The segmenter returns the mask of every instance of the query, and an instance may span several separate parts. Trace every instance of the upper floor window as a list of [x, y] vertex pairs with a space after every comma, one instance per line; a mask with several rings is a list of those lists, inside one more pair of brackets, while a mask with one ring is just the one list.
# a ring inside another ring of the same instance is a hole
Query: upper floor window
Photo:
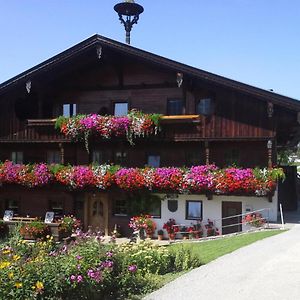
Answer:
[[50, 164], [60, 164], [61, 162], [61, 155], [60, 151], [56, 150], [57, 151], [47, 151], [47, 163]]
[[160, 167], [160, 155], [148, 155], [148, 159], [147, 164], [148, 166], [156, 168]]
[[13, 151], [11, 154], [11, 159], [13, 163], [18, 164], [23, 164], [23, 152], [19, 151]]
[[104, 159], [103, 158], [103, 152], [101, 151], [96, 150], [92, 152], [92, 163], [95, 164], [99, 164], [99, 165], [103, 163]]
[[167, 103], [167, 114], [170, 115], [182, 115], [183, 113], [183, 100], [181, 99], [169, 99]]
[[203, 98], [198, 101], [196, 108], [196, 113], [198, 114], [207, 115], [211, 115], [213, 111], [213, 106], [212, 99], [210, 98]]
[[124, 116], [128, 114], [128, 102], [115, 102], [114, 105], [114, 116]]
[[72, 103], [74, 104], [63, 104], [63, 116], [66, 117], [70, 117], [75, 116], [77, 112], [77, 108], [76, 104]]

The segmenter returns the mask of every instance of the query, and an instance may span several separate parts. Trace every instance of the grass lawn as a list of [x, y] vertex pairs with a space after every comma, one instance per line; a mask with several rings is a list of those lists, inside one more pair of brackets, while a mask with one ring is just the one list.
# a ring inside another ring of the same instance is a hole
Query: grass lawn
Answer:
[[175, 251], [182, 247], [188, 247], [192, 252], [195, 255], [199, 258], [202, 264], [206, 264], [219, 257], [232, 252], [240, 248], [249, 245], [259, 240], [284, 232], [281, 230], [266, 230], [268, 231], [263, 231], [252, 233], [243, 234], [235, 236], [221, 238], [221, 239], [206, 241], [198, 243], [188, 243], [174, 244], [169, 247]]
[[[252, 233], [248, 233], [235, 236], [227, 237], [222, 238], [214, 240], [210, 240], [202, 242], [187, 242], [175, 244], [168, 246], [173, 251], [179, 250], [182, 247], [186, 247], [190, 249], [194, 255], [198, 257], [203, 265], [208, 263], [218, 258], [219, 257], [232, 252], [242, 247], [246, 246], [255, 242], [271, 236], [279, 234], [286, 230], [268, 230]], [[160, 275], [160, 286], [162, 286], [182, 275], [187, 272], [182, 272], [178, 273], [169, 273], [164, 275]]]

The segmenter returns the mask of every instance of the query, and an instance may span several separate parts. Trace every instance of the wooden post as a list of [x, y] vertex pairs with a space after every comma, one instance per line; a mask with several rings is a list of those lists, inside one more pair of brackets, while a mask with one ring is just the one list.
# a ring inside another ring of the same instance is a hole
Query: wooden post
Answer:
[[272, 141], [270, 140], [269, 139], [267, 143], [268, 155], [268, 168], [272, 168], [273, 164], [272, 159]]
[[65, 165], [64, 164], [65, 161], [64, 156], [64, 148], [62, 143], [59, 143], [60, 152], [61, 160], [61, 164]]
[[206, 165], [209, 165], [210, 163], [210, 155], [209, 142], [207, 141], [205, 141], [205, 159]]

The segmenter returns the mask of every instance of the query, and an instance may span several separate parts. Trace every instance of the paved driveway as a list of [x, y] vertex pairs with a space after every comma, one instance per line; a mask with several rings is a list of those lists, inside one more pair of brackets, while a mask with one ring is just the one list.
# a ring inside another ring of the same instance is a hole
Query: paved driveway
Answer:
[[145, 299], [150, 300], [167, 300], [186, 299], [190, 300], [197, 299], [214, 300], [218, 299], [223, 300], [232, 300], [239, 299], [246, 300], [250, 299], [261, 300], [300, 300], [300, 225], [295, 225], [287, 232], [259, 241], [220, 258], [206, 265], [196, 269], [184, 275], [155, 292], [147, 296]]

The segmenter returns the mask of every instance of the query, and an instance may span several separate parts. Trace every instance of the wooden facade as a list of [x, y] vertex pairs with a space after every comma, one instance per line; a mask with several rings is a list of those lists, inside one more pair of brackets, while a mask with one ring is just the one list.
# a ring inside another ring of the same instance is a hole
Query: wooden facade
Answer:
[[[182, 115], [196, 115], [196, 118], [166, 118], [162, 123], [159, 135], [137, 140], [132, 147], [124, 140], [119, 139], [107, 140], [91, 140], [91, 152], [97, 150], [102, 151], [105, 162], [117, 163], [115, 153], [121, 151], [126, 153], [126, 159], [121, 163], [125, 166], [141, 167], [147, 164], [147, 155], [152, 154], [160, 155], [160, 166], [189, 166], [195, 164], [215, 163], [221, 167], [231, 164], [236, 164], [244, 167], [267, 166], [270, 153], [267, 148], [267, 142], [272, 140], [271, 159], [275, 165], [277, 147], [286, 147], [296, 143], [299, 130], [298, 118], [300, 109], [298, 101], [199, 70], [96, 35], [64, 52], [0, 85], [0, 161], [10, 160], [13, 152], [23, 152], [23, 163], [46, 162], [48, 151], [59, 151], [62, 163], [77, 165], [92, 163], [92, 155], [87, 153], [83, 144], [74, 142], [64, 136], [54, 128], [54, 119], [63, 114], [63, 104], [76, 104], [76, 112], [82, 114], [97, 113], [114, 114], [114, 103], [127, 101], [130, 109], [136, 109], [148, 113], [158, 113], [169, 116], [168, 101], [176, 99], [182, 100]], [[81, 207], [85, 212], [78, 212], [78, 193], [69, 193], [65, 198], [67, 213], [77, 213], [84, 216], [85, 220], [91, 219], [88, 208]], [[29, 213], [28, 207], [36, 206], [37, 202], [32, 198], [31, 192], [20, 193], [29, 206], [23, 210], [20, 205], [20, 213]], [[200, 114], [197, 108], [201, 99], [211, 99], [210, 107], [211, 111], [207, 114]], [[3, 211], [5, 208], [5, 200], [16, 197], [12, 191], [3, 188], [0, 193]], [[44, 203], [53, 194], [53, 190], [42, 191], [40, 216], [48, 206]], [[106, 222], [111, 229], [114, 223], [121, 223], [120, 218], [106, 216]], [[92, 196], [84, 195], [81, 201], [89, 202]], [[183, 84], [178, 84], [178, 71], [183, 77]], [[106, 212], [111, 210], [111, 204], [107, 204]]]

